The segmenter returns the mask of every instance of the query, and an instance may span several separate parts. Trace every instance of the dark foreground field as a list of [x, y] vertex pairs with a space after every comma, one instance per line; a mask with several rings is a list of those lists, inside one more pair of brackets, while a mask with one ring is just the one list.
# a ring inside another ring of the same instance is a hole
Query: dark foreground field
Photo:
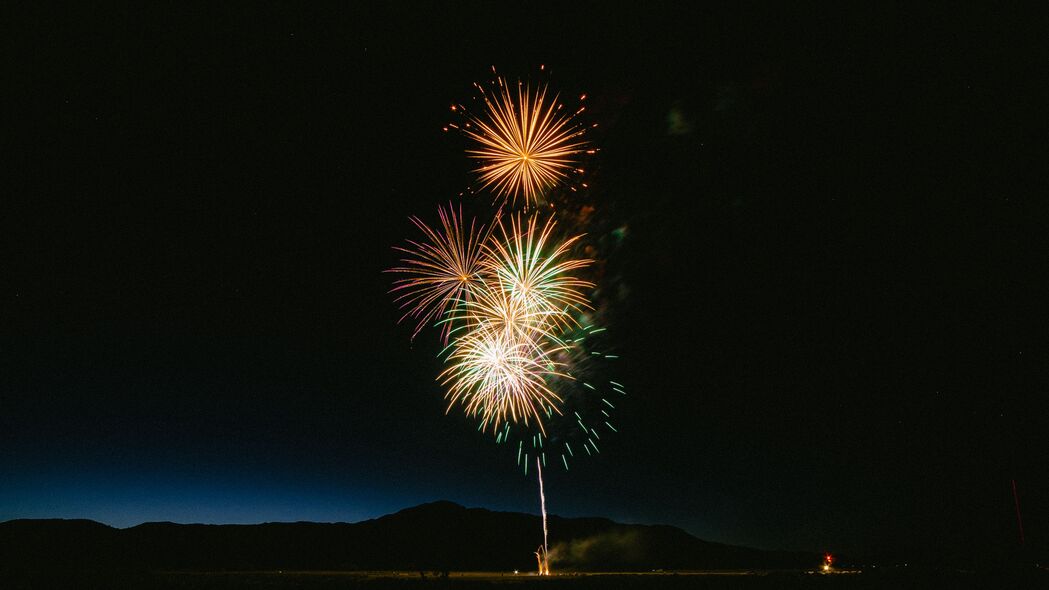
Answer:
[[59, 575], [39, 575], [28, 578], [0, 580], [0, 586], [14, 590], [45, 588], [182, 589], [319, 589], [362, 588], [378, 590], [389, 589], [428, 589], [457, 588], [479, 590], [484, 588], [568, 590], [573, 589], [685, 589], [838, 589], [897, 588], [901, 589], [938, 588], [1049, 588], [1049, 571], [1033, 570], [992, 574], [939, 570], [900, 570], [875, 573], [871, 571], [825, 575], [802, 572], [747, 572], [609, 573], [561, 574], [542, 579], [530, 574], [454, 572], [445, 577], [436, 573], [404, 572], [188, 572], [113, 573], [99, 572]]

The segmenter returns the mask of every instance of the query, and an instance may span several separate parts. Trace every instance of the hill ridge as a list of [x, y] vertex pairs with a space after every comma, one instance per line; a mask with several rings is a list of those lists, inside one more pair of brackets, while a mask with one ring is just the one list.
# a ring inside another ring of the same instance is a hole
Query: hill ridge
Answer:
[[[86, 519], [19, 519], [0, 523], [0, 568], [11, 570], [31, 568], [117, 568], [141, 570], [252, 570], [256, 569], [347, 570], [467, 570], [490, 571], [530, 570], [534, 565], [534, 551], [542, 539], [540, 516], [519, 512], [501, 512], [437, 500], [357, 523], [273, 522], [250, 524], [222, 524], [151, 522], [120, 529]], [[669, 525], [622, 524], [602, 517], [549, 517], [552, 562], [562, 570], [708, 569], [810, 567], [819, 561], [818, 553], [769, 551], [702, 540], [680, 528]]]

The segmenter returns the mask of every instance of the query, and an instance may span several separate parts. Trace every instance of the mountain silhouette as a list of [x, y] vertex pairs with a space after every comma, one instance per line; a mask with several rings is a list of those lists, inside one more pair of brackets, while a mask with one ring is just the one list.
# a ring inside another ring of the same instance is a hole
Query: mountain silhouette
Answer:
[[[89, 520], [16, 520], [0, 523], [0, 568], [8, 572], [41, 570], [100, 571], [115, 569], [144, 571], [351, 570], [531, 571], [537, 562], [533, 553], [542, 541], [541, 519], [534, 515], [464, 507], [451, 502], [440, 501], [409, 508], [382, 517], [355, 523], [269, 523], [250, 525], [215, 525], [151, 522], [121, 530]], [[703, 541], [674, 526], [620, 524], [604, 518], [567, 518], [549, 517], [551, 559], [555, 570], [633, 571], [659, 569], [759, 569], [813, 567], [821, 558], [815, 553], [767, 551]]]

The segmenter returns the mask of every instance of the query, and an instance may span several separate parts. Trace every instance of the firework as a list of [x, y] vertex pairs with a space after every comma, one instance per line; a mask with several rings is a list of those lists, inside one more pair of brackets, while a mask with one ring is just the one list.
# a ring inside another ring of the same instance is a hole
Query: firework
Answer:
[[[584, 291], [594, 285], [575, 275], [593, 261], [572, 256], [573, 248], [582, 236], [555, 239], [556, 222], [552, 216], [513, 214], [500, 216], [488, 227], [472, 222], [467, 226], [461, 213], [450, 206], [439, 210], [441, 225], [434, 230], [419, 219], [411, 219], [427, 239], [409, 242], [401, 265], [391, 271], [409, 275], [394, 282], [406, 316], [418, 320], [413, 337], [428, 323], [438, 326], [446, 346], [443, 353], [447, 366], [437, 378], [444, 388], [449, 410], [460, 404], [467, 415], [480, 421], [479, 429], [492, 431], [498, 442], [508, 442], [512, 436], [521, 440], [517, 461], [527, 470], [531, 452], [545, 464], [548, 450], [566, 467], [576, 452], [598, 453], [599, 430], [615, 431], [609, 412], [615, 408], [608, 398], [624, 394], [620, 385], [602, 380], [602, 362], [616, 356], [594, 351], [594, 336], [605, 329], [595, 327], [585, 312], [592, 307]], [[522, 464], [523, 441], [531, 442]], [[545, 426], [551, 422], [557, 426], [552, 434]]]
[[519, 214], [510, 217], [509, 232], [501, 218], [497, 220], [502, 239], [491, 240], [484, 245], [486, 253], [483, 262], [486, 271], [494, 276], [507, 297], [533, 317], [543, 317], [547, 322], [560, 326], [568, 325], [573, 319], [572, 312], [591, 307], [581, 289], [594, 287], [593, 283], [576, 278], [572, 273], [589, 265], [593, 261], [586, 259], [572, 259], [566, 257], [572, 246], [581, 236], [576, 236], [562, 242], [555, 248], [550, 248], [551, 234], [556, 224], [552, 216], [539, 228], [539, 215], [533, 215], [525, 221]]
[[526, 219], [516, 215], [506, 224], [498, 220], [501, 235], [483, 243], [478, 282], [467, 285], [467, 296], [448, 313], [448, 323], [458, 325], [447, 359], [449, 366], [438, 379], [446, 386], [450, 407], [461, 401], [468, 415], [480, 418], [483, 429], [489, 425], [497, 432], [502, 423], [523, 421], [526, 426], [536, 426], [544, 435], [543, 419], [559, 412], [560, 398], [548, 385], [554, 379], [571, 379], [558, 360], [566, 346], [556, 335], [573, 320], [572, 311], [589, 305], [580, 289], [593, 285], [573, 276], [572, 272], [586, 266], [591, 261], [567, 256], [578, 236], [555, 245], [550, 237], [555, 224], [551, 218], [541, 225], [537, 214]]
[[582, 289], [593, 288], [593, 283], [574, 277], [574, 271], [584, 268], [592, 262], [588, 259], [577, 259], [568, 257], [571, 246], [582, 236], [577, 236], [555, 245], [550, 236], [555, 224], [551, 217], [541, 227], [537, 214], [528, 219], [513, 215], [507, 225], [499, 218], [497, 222], [502, 237], [493, 236], [482, 245], [483, 255], [480, 262], [479, 280], [468, 285], [468, 297], [448, 313], [449, 321], [465, 325], [482, 325], [499, 327], [527, 340], [558, 339], [558, 335], [564, 328], [575, 324], [574, 313], [591, 307]]
[[481, 165], [474, 170], [479, 176], [481, 190], [490, 189], [497, 196], [515, 203], [521, 198], [525, 205], [537, 203], [543, 191], [562, 181], [575, 166], [579, 154], [587, 151], [583, 127], [574, 121], [583, 108], [568, 114], [556, 95], [548, 100], [547, 86], [541, 85], [534, 90], [519, 81], [514, 89], [502, 78], [496, 78], [497, 90], [491, 93], [478, 84], [486, 107], [482, 115], [469, 115], [470, 125], [464, 127], [465, 134], [477, 143], [477, 147], [467, 150], [469, 157], [480, 160]]
[[483, 324], [472, 328], [464, 335], [454, 341], [447, 359], [449, 365], [437, 379], [448, 388], [446, 397], [449, 401], [449, 411], [457, 402], [461, 402], [466, 414], [480, 419], [482, 428], [490, 424], [495, 431], [505, 422], [532, 424], [543, 431], [543, 415], [556, 410], [562, 399], [546, 385], [548, 377], [558, 374], [557, 365], [549, 358], [554, 349], [545, 352], [542, 344], [500, 326]]
[[550, 460], [567, 470], [576, 459], [600, 454], [602, 438], [618, 432], [614, 417], [622, 398], [628, 395], [622, 383], [609, 379], [618, 357], [609, 350], [611, 343], [606, 337], [606, 328], [594, 324], [590, 314], [581, 314], [579, 318], [580, 325], [559, 333], [558, 341], [560, 345], [551, 355], [552, 360], [562, 369], [558, 375], [546, 375], [547, 386], [560, 396], [559, 412], [548, 412], [543, 421], [545, 432], [541, 432], [522, 424], [506, 424], [495, 435], [495, 443], [516, 447], [517, 464], [527, 473], [535, 467], [532, 457], [541, 461], [545, 468]]
[[[448, 403], [447, 413], [458, 406], [485, 431], [493, 432], [497, 443], [517, 442], [517, 460], [527, 473], [531, 460], [546, 468], [548, 454], [567, 469], [572, 456], [598, 453], [602, 433], [615, 431], [611, 417], [615, 396], [626, 395], [621, 385], [607, 379], [605, 360], [617, 358], [592, 336], [604, 330], [594, 325], [588, 293], [595, 285], [580, 276], [594, 261], [574, 255], [582, 236], [562, 236], [553, 213], [511, 211], [522, 203], [524, 208], [555, 197], [550, 190], [573, 173], [584, 173], [575, 163], [583, 152], [591, 153], [576, 117], [582, 109], [570, 113], [544, 85], [510, 84], [498, 77], [489, 90], [477, 84], [485, 104], [475, 112], [453, 105], [466, 119], [460, 128], [476, 145], [467, 153], [479, 162], [481, 186], [505, 201], [490, 224], [468, 221], [454, 207], [439, 208], [440, 224], [431, 227], [417, 218], [411, 218], [424, 237], [398, 249], [406, 256], [390, 272], [402, 273], [392, 289], [407, 318], [414, 322], [413, 338], [427, 325], [438, 327], [444, 346], [441, 356], [446, 365], [438, 377]], [[568, 213], [572, 225], [586, 225], [586, 217]]]
[[[440, 230], [433, 229], [415, 216], [410, 219], [424, 233], [425, 241], [409, 241], [410, 248], [396, 247], [407, 256], [401, 260], [402, 265], [387, 271], [410, 275], [406, 278], [396, 280], [391, 292], [399, 294], [396, 299], [406, 311], [399, 321], [410, 317], [417, 322], [412, 337], [416, 336], [425, 326], [441, 317], [456, 304], [468, 301], [472, 286], [476, 286], [480, 281], [482, 251], [481, 246], [491, 233], [473, 219], [467, 229], [460, 209], [459, 215], [450, 204], [447, 209], [439, 207], [438, 212], [441, 222]], [[444, 323], [441, 336], [446, 342], [451, 328], [451, 323]]]

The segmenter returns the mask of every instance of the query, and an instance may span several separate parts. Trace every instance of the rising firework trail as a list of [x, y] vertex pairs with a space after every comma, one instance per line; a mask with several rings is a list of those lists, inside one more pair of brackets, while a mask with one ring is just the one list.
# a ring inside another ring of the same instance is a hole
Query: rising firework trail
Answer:
[[545, 504], [545, 496], [542, 475], [542, 465], [538, 458], [536, 459], [539, 485], [543, 531], [543, 544], [536, 553], [539, 563], [539, 575], [550, 575], [549, 564], [547, 515]]

